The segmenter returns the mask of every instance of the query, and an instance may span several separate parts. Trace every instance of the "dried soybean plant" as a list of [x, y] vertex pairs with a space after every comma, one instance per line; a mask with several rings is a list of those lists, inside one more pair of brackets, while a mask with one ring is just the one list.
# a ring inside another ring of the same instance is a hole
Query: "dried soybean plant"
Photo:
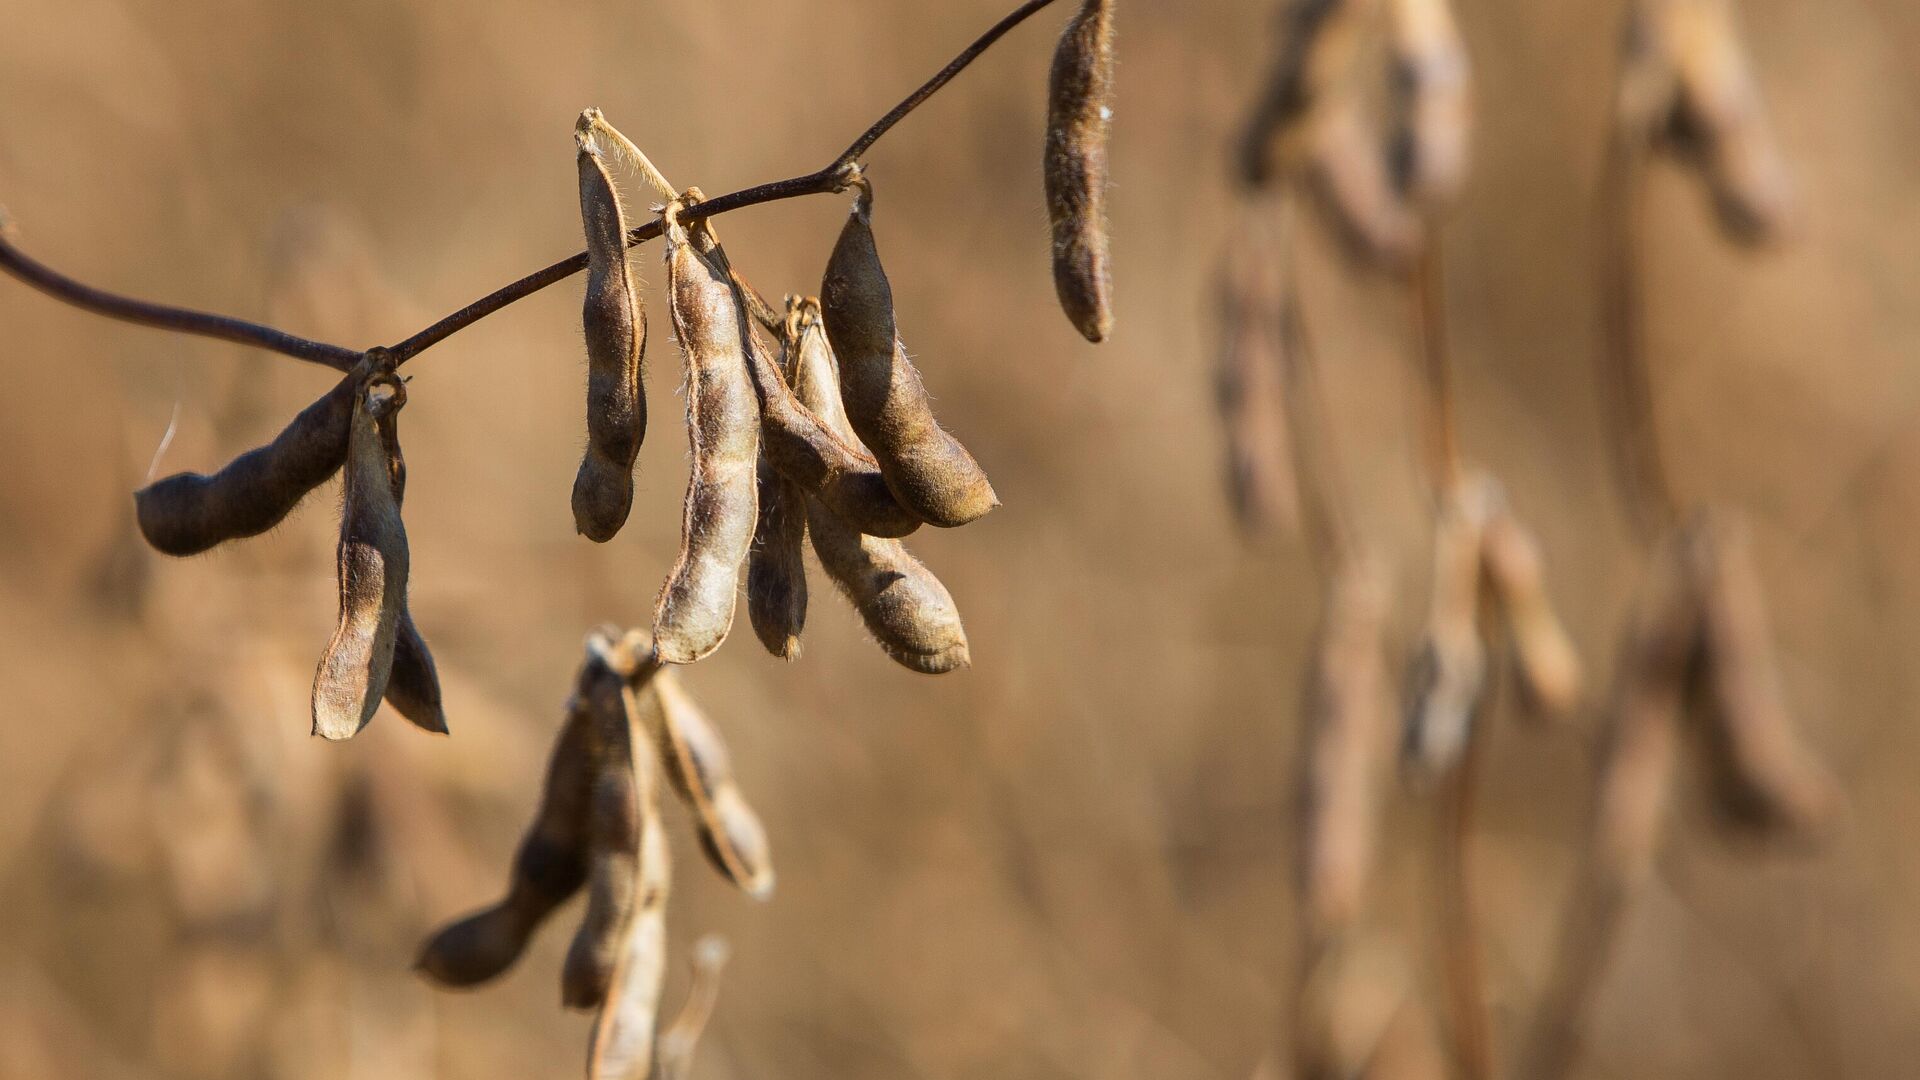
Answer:
[[[1441, 814], [1434, 848], [1442, 887], [1441, 924], [1453, 1058], [1465, 1076], [1487, 1077], [1493, 1069], [1467, 868], [1478, 714], [1484, 709], [1491, 652], [1510, 645], [1524, 698], [1541, 713], [1561, 715], [1573, 708], [1580, 681], [1578, 660], [1545, 595], [1538, 542], [1510, 510], [1495, 480], [1462, 462], [1456, 434], [1445, 313], [1442, 219], [1465, 179], [1471, 122], [1468, 61], [1451, 12], [1442, 0], [1299, 0], [1283, 6], [1279, 56], [1240, 144], [1240, 179], [1265, 201], [1271, 188], [1308, 193], [1356, 264], [1403, 276], [1413, 315], [1428, 414], [1428, 463], [1436, 505], [1433, 597], [1426, 632], [1409, 674], [1405, 752], [1411, 764], [1440, 779]], [[1255, 397], [1285, 386], [1266, 372], [1273, 333], [1259, 328], [1294, 302], [1263, 280], [1272, 273], [1261, 265], [1293, 258], [1244, 228], [1232, 252], [1220, 399], [1228, 432], [1230, 492], [1243, 525], [1254, 530], [1290, 502], [1281, 494], [1289, 466], [1274, 437], [1288, 411]]]
[[[861, 160], [875, 143], [1009, 31], [1055, 0], [1025, 0], [818, 171], [713, 197], [670, 184], [644, 153], [594, 108], [580, 114], [573, 133], [585, 251], [521, 278], [394, 344], [360, 349], [299, 337], [267, 325], [128, 298], [77, 281], [25, 255], [0, 214], [0, 269], [56, 299], [110, 318], [262, 348], [340, 371], [343, 377], [267, 445], [243, 454], [216, 473], [171, 475], [135, 493], [138, 528], [155, 550], [182, 557], [270, 530], [337, 471], [346, 475], [338, 550], [339, 620], [313, 680], [312, 732], [331, 740], [353, 737], [386, 702], [423, 730], [448, 731], [434, 660], [405, 603], [411, 564], [401, 510], [406, 477], [396, 421], [408, 395], [399, 368], [438, 343], [521, 299], [585, 269], [586, 446], [570, 496], [576, 531], [597, 543], [614, 538], [632, 510], [634, 464], [646, 432], [645, 357], [649, 322], [628, 249], [664, 237], [668, 313], [685, 362], [691, 462], [679, 554], [660, 592], [651, 632], [595, 633], [555, 746], [541, 810], [521, 846], [505, 900], [442, 931], [421, 954], [420, 970], [444, 986], [473, 986], [510, 967], [539, 923], [584, 884], [590, 899], [567, 963], [562, 999], [573, 1008], [599, 1008], [588, 1071], [597, 1078], [684, 1074], [712, 1002], [723, 948], [699, 949], [694, 993], [680, 1020], [655, 1039], [670, 865], [658, 813], [660, 771], [695, 811], [705, 852], [725, 876], [757, 898], [773, 887], [765, 830], [733, 783], [724, 744], [662, 665], [693, 663], [715, 651], [731, 631], [742, 575], [755, 634], [775, 656], [798, 657], [808, 595], [802, 547], [809, 537], [824, 570], [889, 657], [913, 670], [937, 675], [969, 666], [972, 651], [951, 594], [899, 541], [923, 524], [956, 528], [999, 505], [980, 463], [934, 417], [922, 379], [902, 344], [873, 226], [873, 188]], [[1114, 0], [1082, 0], [1060, 37], [1048, 78], [1043, 196], [1052, 222], [1052, 270], [1062, 309], [1082, 336], [1099, 343], [1114, 324], [1106, 203], [1114, 59]], [[781, 313], [739, 272], [718, 241], [713, 219], [731, 210], [794, 197], [852, 191], [856, 199], [814, 297], [794, 295]], [[614, 176], [625, 167], [661, 200], [633, 225]]]
[[1694, 172], [1711, 197], [1722, 234], [1733, 243], [1754, 245], [1780, 238], [1790, 227], [1794, 201], [1787, 169], [1775, 143], [1727, 0], [1636, 0], [1624, 26], [1603, 192], [1601, 288], [1604, 337], [1602, 379], [1616, 451], [1615, 468], [1629, 515], [1649, 553], [1649, 581], [1623, 639], [1608, 710], [1587, 850], [1541, 1004], [1527, 1030], [1520, 1075], [1546, 1080], [1567, 1075], [1581, 1052], [1587, 1017], [1607, 968], [1624, 914], [1651, 870], [1666, 821], [1683, 723], [1704, 759], [1709, 803], [1723, 822], [1764, 839], [1817, 839], [1840, 801], [1837, 785], [1797, 736], [1777, 669], [1750, 533], [1737, 514], [1711, 505], [1685, 509], [1663, 465], [1644, 326], [1639, 272], [1644, 174], [1657, 157], [1669, 158]]
[[445, 988], [473, 988], [502, 974], [517, 960], [542, 922], [582, 887], [589, 897], [562, 973], [561, 1000], [567, 1008], [599, 1010], [589, 1053], [589, 1077], [647, 1076], [654, 1055], [687, 1061], [713, 1003], [724, 946], [709, 941], [696, 948], [696, 980], [670, 1046], [655, 1039], [654, 1029], [666, 959], [665, 909], [671, 885], [671, 861], [660, 806], [663, 779], [688, 804], [709, 860], [724, 877], [758, 900], [771, 895], [773, 872], [764, 828], [733, 780], [728, 750], [715, 729], [659, 660], [649, 633], [602, 628], [591, 635], [550, 761], [541, 803], [514, 859], [507, 894], [498, 903], [450, 924], [427, 941], [415, 966], [427, 977]]

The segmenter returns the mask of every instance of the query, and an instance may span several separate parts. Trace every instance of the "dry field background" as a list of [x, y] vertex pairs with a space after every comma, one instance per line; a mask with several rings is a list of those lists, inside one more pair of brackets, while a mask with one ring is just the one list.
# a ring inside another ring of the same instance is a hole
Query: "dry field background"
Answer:
[[[1271, 41], [1269, 0], [1122, 3], [1114, 200], [1118, 333], [1098, 351], [1080, 341], [1053, 304], [1039, 177], [1044, 70], [1061, 12], [1021, 29], [869, 155], [903, 331], [952, 426], [986, 465], [1005, 505], [973, 528], [915, 536], [967, 618], [976, 666], [936, 680], [891, 665], [819, 582], [802, 661], [784, 666], [742, 633], [686, 680], [729, 736], [744, 785], [770, 826], [781, 884], [771, 904], [753, 905], [708, 873], [677, 816], [675, 951], [715, 928], [736, 946], [698, 1077], [1246, 1079], [1278, 1049], [1292, 942], [1288, 865], [1297, 686], [1318, 599], [1298, 543], [1243, 544], [1227, 519], [1212, 398], [1212, 269], [1231, 216], [1225, 159]], [[188, 561], [162, 561], [137, 546], [129, 496], [178, 410], [161, 469], [206, 468], [267, 437], [333, 377], [290, 360], [96, 320], [0, 282], [0, 1066], [1, 1077], [510, 1077], [574, 1074], [588, 1022], [557, 1007], [564, 917], [504, 982], [474, 994], [435, 993], [407, 972], [424, 931], [497, 894], [588, 626], [644, 621], [676, 547], [684, 457], [676, 355], [657, 319], [649, 382], [656, 415], [629, 527], [603, 548], [575, 537], [567, 501], [581, 439], [578, 285], [560, 286], [453, 339], [416, 365], [406, 420], [414, 611], [446, 678], [453, 739], [429, 739], [387, 714], [345, 746], [307, 737], [306, 687], [334, 616], [330, 492], [266, 538]], [[1004, 0], [266, 4], [218, 0], [0, 0], [0, 192], [30, 252], [101, 286], [262, 319], [350, 346], [391, 340], [578, 245], [571, 120], [597, 103], [678, 182], [717, 192], [814, 168], [1008, 6]], [[1689, 184], [1664, 172], [1652, 191], [1651, 329], [1664, 429], [1681, 488], [1751, 512], [1793, 703], [1850, 797], [1847, 819], [1824, 852], [1795, 857], [1728, 846], [1686, 801], [1652, 893], [1627, 923], [1582, 1076], [1796, 1077], [1920, 1075], [1920, 727], [1920, 560], [1920, 11], [1892, 0], [1748, 0], [1744, 24], [1807, 206], [1796, 244], [1759, 258], [1723, 248]], [[1603, 673], [1641, 569], [1609, 482], [1594, 389], [1593, 202], [1619, 4], [1462, 0], [1481, 109], [1475, 174], [1447, 233], [1464, 439], [1544, 534], [1556, 594], [1590, 665]], [[1477, 855], [1496, 1028], [1507, 1045], [1536, 997], [1586, 812], [1592, 714], [1557, 732], [1497, 724]], [[1402, 640], [1423, 609], [1427, 520], [1400, 292], [1343, 270], [1316, 238], [1307, 299], [1363, 516], [1397, 557]], [[845, 203], [823, 197], [729, 214], [721, 229], [736, 260], [766, 292], [813, 291]], [[1433, 970], [1426, 803], [1397, 794], [1374, 916]]]

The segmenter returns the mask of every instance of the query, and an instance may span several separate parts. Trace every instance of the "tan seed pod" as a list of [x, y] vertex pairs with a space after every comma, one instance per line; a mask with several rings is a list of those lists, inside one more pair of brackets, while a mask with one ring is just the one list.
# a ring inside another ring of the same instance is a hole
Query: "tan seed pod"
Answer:
[[407, 720], [423, 730], [440, 734], [448, 732], [437, 669], [429, 649], [408, 611], [403, 608], [396, 630], [393, 661], [384, 696], [386, 701]]
[[924, 384], [898, 339], [891, 289], [876, 248], [871, 225], [871, 191], [864, 181], [830, 258], [820, 296], [829, 342], [840, 366], [840, 391], [852, 431], [876, 458], [891, 490], [903, 506], [926, 522], [943, 527], [963, 526], [999, 505], [990, 483], [972, 455], [934, 419]]
[[726, 744], [704, 713], [668, 671], [659, 673], [641, 698], [641, 707], [675, 790], [695, 815], [705, 855], [722, 875], [755, 899], [765, 900], [771, 895], [775, 880], [765, 829], [737, 786]]
[[641, 786], [651, 778], [651, 756], [636, 752], [636, 704], [633, 690], [608, 657], [613, 644], [598, 635], [589, 638], [589, 656], [583, 666], [578, 694], [588, 719], [590, 766], [587, 788], [586, 833], [588, 904], [566, 959], [562, 977], [562, 1001], [567, 1008], [594, 1008], [606, 1001], [642, 888], [641, 876], [646, 806], [653, 793]]
[[498, 903], [446, 926], [425, 944], [415, 968], [443, 987], [471, 987], [500, 975], [516, 961], [539, 925], [582, 886], [587, 878], [586, 827], [588, 791], [591, 775], [590, 722], [582, 705], [571, 708], [554, 745], [539, 808], [516, 853], [507, 895]]
[[700, 1039], [716, 1005], [721, 975], [729, 956], [729, 948], [724, 937], [709, 933], [697, 942], [692, 953], [692, 976], [687, 998], [679, 1013], [657, 1040], [656, 1055], [660, 1080], [684, 1080], [691, 1075], [692, 1062]]
[[1247, 535], [1261, 535], [1278, 523], [1291, 531], [1299, 521], [1298, 488], [1290, 442], [1285, 396], [1284, 272], [1275, 253], [1242, 231], [1235, 239], [1220, 278], [1222, 338], [1216, 380], [1216, 401], [1225, 427], [1227, 488], [1235, 519]]
[[1451, 770], [1464, 753], [1484, 699], [1487, 659], [1479, 618], [1482, 577], [1481, 567], [1484, 530], [1497, 496], [1489, 480], [1474, 475], [1443, 493], [1437, 515], [1431, 607], [1422, 643], [1408, 677], [1408, 713], [1403, 754], [1408, 761], [1431, 775]]
[[673, 324], [687, 364], [687, 419], [693, 459], [684, 508], [681, 552], [656, 606], [653, 635], [662, 661], [680, 664], [695, 662], [719, 647], [732, 625], [741, 570], [752, 545], [757, 510], [756, 475], [760, 423], [746, 349], [750, 332], [722, 254], [705, 221], [684, 226], [678, 217], [682, 207], [700, 196], [691, 188], [686, 197], [665, 207], [666, 258]]
[[243, 453], [213, 475], [184, 472], [168, 476], [135, 492], [136, 516], [142, 535], [155, 550], [178, 557], [200, 553], [228, 540], [254, 536], [272, 529], [311, 491], [331, 477], [346, 460], [356, 398], [369, 370], [384, 362], [384, 350], [369, 350], [369, 360], [342, 378], [332, 389], [299, 413], [269, 444]]
[[1389, 737], [1390, 695], [1387, 684], [1383, 640], [1390, 590], [1383, 571], [1369, 559], [1355, 556], [1334, 569], [1307, 684], [1303, 727], [1301, 841], [1298, 851], [1303, 921], [1309, 939], [1322, 940], [1350, 926], [1359, 909], [1376, 844], [1379, 766]]
[[1539, 542], [1531, 531], [1503, 506], [1488, 519], [1483, 535], [1482, 565], [1514, 649], [1519, 686], [1529, 712], [1544, 719], [1568, 716], [1578, 704], [1582, 687], [1581, 665], [1573, 646], [1548, 597]]
[[[808, 499], [808, 534], [824, 571], [853, 605], [882, 649], [899, 664], [923, 673], [940, 674], [970, 665], [970, 651], [957, 608], [945, 586], [897, 540], [863, 535], [825, 508], [818, 499]], [[798, 398], [844, 437], [854, 439], [841, 406], [834, 352], [828, 350], [801, 351], [794, 383]]]
[[1467, 171], [1471, 129], [1470, 72], [1467, 55], [1447, 0], [1391, 0], [1389, 24], [1395, 79], [1397, 121], [1392, 154], [1398, 190], [1424, 211], [1431, 212], [1449, 204], [1459, 191]]
[[1602, 752], [1595, 819], [1594, 872], [1604, 881], [1628, 888], [1640, 881], [1650, 867], [1668, 805], [1676, 751], [1675, 739], [1687, 685], [1699, 656], [1702, 630], [1701, 609], [1687, 563], [1694, 557], [1684, 549], [1698, 538], [1685, 536], [1670, 539], [1656, 555], [1653, 581], [1634, 619], [1617, 663], [1615, 698]]
[[1265, 90], [1243, 133], [1239, 155], [1241, 180], [1250, 187], [1263, 187], [1287, 172], [1305, 164], [1311, 139], [1311, 119], [1352, 71], [1361, 29], [1373, 5], [1372, 0], [1292, 0], [1282, 6], [1278, 56]]
[[[757, 333], [749, 356], [762, 412], [762, 451], [765, 461], [806, 493], [814, 495], [850, 525], [871, 536], [901, 537], [916, 531], [922, 521], [897, 501], [873, 456], [849, 442], [793, 396], [788, 381], [771, 362], [772, 350]], [[807, 349], [830, 350], [816, 301], [803, 298], [790, 307], [782, 332], [781, 354], [792, 359]]]
[[757, 468], [758, 514], [747, 574], [748, 611], [750, 622], [762, 645], [774, 656], [789, 660], [799, 659], [807, 605], [807, 586], [803, 554], [806, 528], [804, 491], [778, 473], [763, 459]]
[[643, 380], [647, 322], [627, 257], [626, 224], [618, 194], [592, 131], [589, 111], [576, 134], [581, 213], [589, 258], [582, 317], [589, 365], [587, 404], [588, 444], [575, 480], [572, 501], [577, 530], [595, 542], [605, 542], [616, 534], [631, 510], [634, 465], [645, 435], [647, 416]]
[[1422, 233], [1420, 220], [1395, 188], [1387, 167], [1382, 139], [1357, 102], [1343, 98], [1329, 103], [1322, 111], [1313, 128], [1308, 174], [1320, 210], [1353, 259], [1390, 269], [1404, 266], [1418, 249]]
[[1109, 243], [1105, 218], [1113, 94], [1114, 33], [1112, 0], [1087, 0], [1067, 25], [1058, 43], [1050, 71], [1047, 132], [1043, 177], [1052, 230], [1053, 270], [1058, 298], [1069, 319], [1087, 340], [1098, 344], [1110, 333], [1113, 319]]
[[1722, 516], [1700, 524], [1706, 535], [1696, 550], [1704, 628], [1702, 661], [1696, 690], [1716, 804], [1727, 819], [1757, 830], [1806, 836], [1819, 833], [1838, 801], [1837, 785], [1800, 742], [1789, 714], [1773, 651], [1763, 597], [1747, 528]]
[[666, 958], [665, 911], [671, 884], [671, 865], [659, 806], [657, 764], [651, 754], [639, 753], [633, 758], [639, 787], [640, 824], [637, 890], [631, 916], [621, 934], [619, 956], [608, 992], [595, 1023], [589, 1047], [588, 1080], [642, 1080], [651, 1073], [655, 1048], [655, 1032]]
[[403, 383], [388, 370], [371, 375], [358, 395], [353, 416], [338, 555], [340, 614], [338, 624], [316, 670], [312, 700], [313, 733], [329, 739], [346, 739], [357, 733], [372, 718], [386, 689], [393, 664], [398, 623], [405, 608], [409, 555], [400, 504], [406, 478], [396, 431], [397, 413], [407, 399]]

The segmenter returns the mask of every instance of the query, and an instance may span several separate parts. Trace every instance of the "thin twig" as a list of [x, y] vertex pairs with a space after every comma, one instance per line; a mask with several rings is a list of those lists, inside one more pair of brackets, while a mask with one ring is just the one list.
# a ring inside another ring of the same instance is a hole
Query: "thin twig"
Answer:
[[[1461, 758], [1441, 781], [1436, 849], [1439, 871], [1442, 967], [1451, 1047], [1458, 1075], [1466, 1080], [1491, 1080], [1494, 1074], [1491, 1031], [1478, 924], [1473, 907], [1470, 849], [1480, 761], [1485, 752], [1485, 729], [1492, 702], [1482, 701], [1478, 716], [1470, 726]], [[1490, 671], [1487, 683], [1490, 688], [1499, 684]]]
[[[0, 213], [0, 268], [52, 297], [103, 316], [164, 330], [201, 335], [257, 347], [346, 372], [361, 358], [362, 351], [306, 339], [266, 325], [232, 317], [133, 299], [86, 285], [26, 256], [16, 245]], [[867, 129], [848, 149], [822, 170], [725, 194], [686, 208], [681, 218], [690, 222], [755, 205], [801, 196], [841, 191], [857, 176], [857, 159], [906, 116], [936, 93], [1007, 32], [1055, 0], [1028, 0], [981, 35], [936, 74]], [[390, 348], [396, 363], [403, 363], [455, 333], [508, 306], [585, 269], [588, 257], [583, 251], [512, 282], [441, 319]], [[628, 246], [636, 246], [661, 235], [661, 223], [654, 219], [628, 231]]]
[[1617, 476], [1628, 513], [1639, 535], [1648, 544], [1668, 532], [1679, 519], [1678, 505], [1660, 449], [1651, 374], [1646, 355], [1643, 305], [1638, 270], [1646, 153], [1641, 141], [1631, 133], [1617, 129], [1610, 140], [1602, 183], [1600, 287], [1603, 322], [1602, 400], [1606, 403]]
[[1430, 218], [1426, 230], [1426, 237], [1410, 275], [1409, 287], [1414, 304], [1414, 316], [1426, 388], [1429, 466], [1435, 492], [1445, 492], [1457, 486], [1461, 476], [1447, 325], [1443, 254], [1439, 238], [1438, 221]]

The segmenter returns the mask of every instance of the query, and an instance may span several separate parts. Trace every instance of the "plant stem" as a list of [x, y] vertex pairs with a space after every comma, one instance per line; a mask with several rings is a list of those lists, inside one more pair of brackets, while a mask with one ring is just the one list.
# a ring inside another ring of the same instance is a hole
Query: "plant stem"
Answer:
[[1601, 395], [1607, 409], [1617, 477], [1629, 516], [1642, 540], [1650, 544], [1678, 522], [1677, 500], [1660, 450], [1651, 374], [1646, 354], [1643, 303], [1638, 272], [1646, 153], [1644, 136], [1617, 128], [1609, 144], [1602, 184], [1600, 289], [1603, 320]]
[[[173, 332], [195, 334], [260, 348], [342, 371], [350, 370], [362, 355], [360, 350], [303, 338], [267, 325], [233, 317], [134, 299], [86, 285], [27, 256], [15, 244], [4, 217], [0, 213], [0, 269], [55, 299], [107, 317]], [[936, 74], [867, 129], [849, 148], [822, 170], [721, 195], [685, 209], [682, 220], [693, 221], [763, 203], [842, 190], [857, 174], [857, 160], [895, 125], [942, 88], [1006, 33], [1055, 0], [1027, 0], [976, 39]], [[582, 252], [507, 284], [390, 347], [397, 363], [402, 363], [485, 317], [585, 269], [588, 257]], [[628, 246], [636, 246], [661, 235], [661, 223], [655, 219], [628, 231]]]
[[[1436, 849], [1439, 867], [1442, 970], [1452, 1051], [1458, 1075], [1466, 1080], [1491, 1080], [1494, 1074], [1490, 1022], [1487, 1011], [1479, 932], [1473, 905], [1470, 851], [1479, 762], [1485, 751], [1484, 727], [1492, 708], [1485, 701], [1471, 726], [1461, 759], [1442, 780]], [[1488, 687], [1497, 684], [1489, 671]]]
[[1428, 431], [1428, 457], [1432, 483], [1438, 494], [1454, 488], [1460, 480], [1460, 465], [1447, 325], [1444, 262], [1437, 219], [1429, 215], [1422, 245], [1409, 281], [1426, 391]]

